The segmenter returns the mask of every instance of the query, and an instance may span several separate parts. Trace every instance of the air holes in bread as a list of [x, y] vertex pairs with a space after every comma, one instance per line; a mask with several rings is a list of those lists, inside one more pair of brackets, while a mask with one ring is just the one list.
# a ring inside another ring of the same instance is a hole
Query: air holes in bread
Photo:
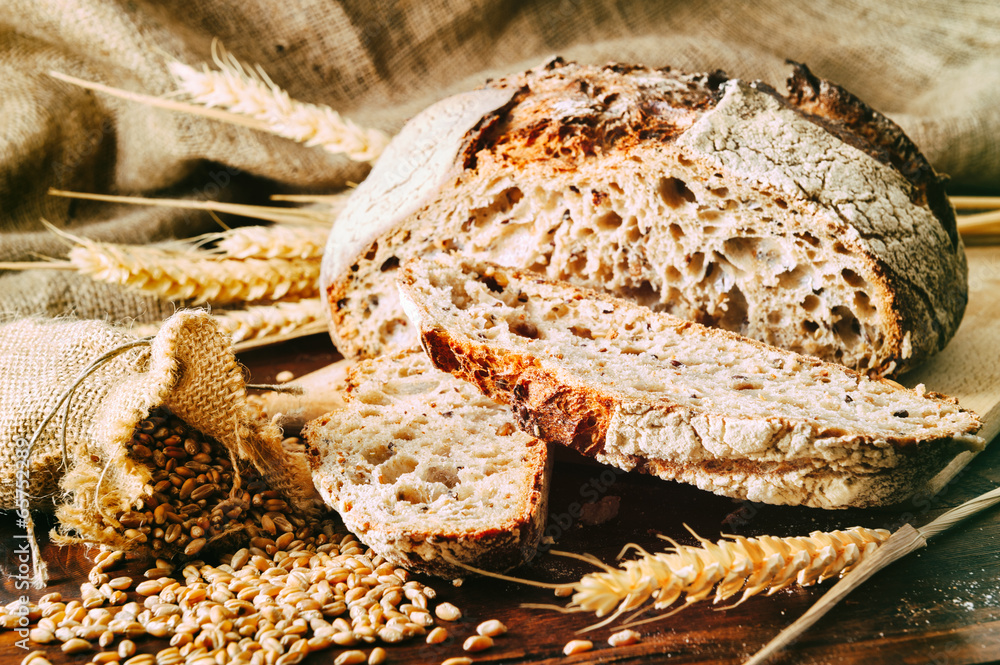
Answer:
[[842, 306], [836, 306], [832, 310], [835, 320], [833, 327], [834, 332], [844, 343], [849, 348], [853, 347], [861, 341], [861, 330], [860, 323], [853, 313], [849, 308]]
[[390, 402], [383, 394], [376, 392], [367, 392], [363, 394], [357, 395], [356, 399], [363, 403], [376, 406], [385, 406]]
[[658, 189], [659, 196], [668, 207], [673, 208], [678, 208], [682, 206], [686, 203], [691, 203], [695, 202], [696, 198], [694, 194], [687, 186], [685, 182], [677, 178], [671, 177], [664, 177], [659, 180]]
[[371, 261], [376, 257], [378, 249], [378, 243], [376, 242], [371, 245], [368, 251], [364, 256], [365, 260]]
[[401, 476], [405, 474], [411, 473], [417, 468], [418, 464], [417, 459], [409, 455], [403, 454], [396, 454], [387, 459], [380, 467], [382, 483], [394, 483]]
[[805, 297], [802, 302], [802, 307], [808, 312], [814, 312], [820, 307], [822, 303], [819, 297], [815, 295], [811, 294]]
[[802, 323], [802, 327], [803, 331], [810, 335], [816, 332], [819, 328], [819, 324], [811, 320], [807, 320]]
[[438, 466], [430, 466], [421, 470], [420, 476], [423, 481], [430, 483], [441, 483], [449, 489], [454, 488], [459, 482], [457, 471], [453, 468], [445, 468]]
[[509, 323], [509, 329], [514, 334], [529, 339], [542, 339], [538, 329], [535, 325], [527, 321], [515, 320]]
[[863, 288], [867, 286], [867, 281], [851, 269], [846, 268], [841, 271], [842, 278], [847, 282], [847, 284], [854, 288]]
[[582, 339], [590, 340], [595, 339], [593, 333], [589, 328], [578, 326], [570, 326], [569, 330], [573, 335]]
[[720, 327], [733, 331], [741, 331], [747, 322], [748, 304], [744, 295], [738, 287], [734, 285], [727, 293], [726, 306], [726, 310], [720, 321]]
[[383, 262], [380, 268], [380, 272], [386, 272], [390, 270], [394, 270], [398, 267], [400, 262], [399, 258], [395, 256], [391, 256]]
[[821, 244], [820, 240], [815, 236], [807, 232], [803, 232], [794, 234], [797, 238], [814, 247], [819, 247]]
[[488, 276], [484, 276], [480, 278], [480, 281], [484, 283], [489, 290], [494, 293], [502, 293], [504, 289], [504, 286], [500, 284], [497, 280], [492, 277]]
[[778, 284], [781, 289], [796, 289], [806, 284], [811, 274], [811, 270], [807, 267], [803, 265], [797, 265], [792, 270], [784, 272], [778, 275]]
[[863, 291], [856, 291], [854, 298], [854, 307], [860, 319], [867, 320], [874, 319], [877, 313], [877, 309], [871, 303], [868, 294]]
[[[661, 297], [659, 291], [653, 286], [649, 280], [643, 280], [638, 286], [627, 290], [627, 294], [628, 298], [644, 306], [652, 308], [661, 302]], [[678, 272], [674, 281], [680, 281], [680, 276]], [[675, 274], [678, 271], [674, 270]]]
[[[378, 466], [383, 464], [393, 456], [393, 452], [389, 446], [374, 443], [363, 451], [363, 456], [368, 463], [374, 466]], [[383, 475], [380, 482], [387, 482]]]
[[668, 228], [671, 238], [676, 242], [685, 236], [683, 229], [679, 225], [675, 223], [671, 223]]

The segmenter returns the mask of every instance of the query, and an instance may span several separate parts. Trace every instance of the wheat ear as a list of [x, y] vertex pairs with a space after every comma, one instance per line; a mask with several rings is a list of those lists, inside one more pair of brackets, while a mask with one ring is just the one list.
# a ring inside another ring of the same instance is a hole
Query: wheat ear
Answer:
[[294, 302], [279, 302], [269, 305], [253, 306], [240, 310], [219, 311], [214, 315], [222, 330], [231, 335], [234, 342], [239, 342], [247, 340], [289, 334], [323, 320], [325, 316], [325, 308], [323, 302], [317, 297]]
[[225, 232], [204, 236], [200, 239], [202, 243], [215, 242], [212, 252], [226, 258], [241, 259], [253, 258], [262, 259], [282, 258], [287, 259], [312, 259], [319, 260], [322, 256], [329, 230], [321, 227], [288, 226], [252, 226], [236, 228]]
[[496, 574], [470, 567], [445, 557], [451, 562], [483, 575], [555, 590], [557, 594], [572, 593], [571, 601], [564, 607], [553, 605], [527, 605], [523, 607], [573, 612], [591, 612], [604, 620], [581, 631], [585, 632], [608, 624], [630, 611], [636, 611], [627, 626], [663, 619], [673, 611], [641, 621], [633, 620], [648, 609], [664, 610], [684, 599], [674, 612], [712, 596], [714, 604], [726, 600], [743, 591], [737, 604], [764, 591], [769, 595], [796, 583], [805, 587], [846, 573], [872, 554], [890, 536], [887, 530], [855, 527], [831, 532], [812, 532], [809, 536], [780, 538], [768, 536], [753, 538], [730, 536], [713, 543], [694, 534], [702, 546], [680, 545], [665, 537], [673, 546], [671, 550], [660, 553], [650, 553], [635, 545], [627, 545], [622, 554], [634, 549], [640, 556], [613, 568], [588, 555], [551, 551], [552, 554], [576, 558], [601, 568], [573, 583], [559, 584], [540, 583]]
[[[297, 301], [283, 301], [265, 305], [256, 305], [237, 310], [220, 310], [213, 312], [212, 316], [218, 323], [221, 331], [230, 335], [235, 344], [252, 340], [274, 337], [282, 337], [305, 331], [310, 333], [325, 329], [325, 306], [319, 298], [310, 298]], [[130, 332], [136, 336], [147, 336], [157, 334], [161, 324], [139, 324], [131, 327]]]
[[713, 596], [715, 603], [726, 600], [743, 591], [738, 604], [759, 593], [772, 594], [794, 583], [807, 586], [844, 574], [877, 549], [890, 536], [888, 531], [855, 527], [844, 531], [814, 532], [806, 537], [781, 538], [766, 536], [755, 538], [732, 536], [714, 543], [698, 537], [701, 547], [673, 544], [673, 548], [666, 552], [651, 554], [633, 545], [626, 548], [636, 550], [641, 557], [623, 563], [616, 569], [609, 569], [587, 575], [576, 586], [568, 609], [592, 612], [599, 618], [610, 615], [616, 618], [625, 612], [641, 608], [652, 600], [651, 609], [663, 610], [684, 599], [679, 609]]
[[327, 106], [296, 101], [272, 81], [259, 66], [253, 67], [245, 65], [223, 49], [216, 39], [212, 46], [212, 58], [219, 70], [213, 71], [204, 65], [200, 70], [175, 60], [167, 66], [179, 85], [179, 93], [195, 104], [222, 109], [234, 114], [248, 116], [264, 123], [271, 133], [311, 146], [319, 146], [330, 152], [343, 153], [352, 159], [360, 161], [373, 161], [380, 155], [390, 138], [379, 130], [360, 127]]
[[316, 296], [320, 262], [315, 260], [287, 259], [223, 259], [189, 251], [179, 251], [140, 246], [118, 245], [79, 239], [79, 244], [69, 251], [69, 263], [79, 271], [95, 279], [153, 293], [165, 300], [191, 300], [193, 305], [208, 302], [218, 304], [312, 297]]

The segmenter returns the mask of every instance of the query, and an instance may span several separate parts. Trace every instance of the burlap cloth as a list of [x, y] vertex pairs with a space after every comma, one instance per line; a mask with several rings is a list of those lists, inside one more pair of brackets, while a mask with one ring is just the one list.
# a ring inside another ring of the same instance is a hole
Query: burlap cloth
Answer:
[[[922, 2], [918, 0], [764, 0], [753, 2], [654, 0], [643, 2], [560, 0], [533, 3], [354, 0], [302, 0], [292, 3], [258, 0], [3, 0], [0, 4], [0, 110], [4, 127], [0, 147], [0, 262], [63, 254], [66, 246], [41, 229], [39, 219], [104, 239], [143, 241], [190, 234], [213, 226], [206, 217], [173, 211], [78, 203], [45, 195], [48, 187], [100, 192], [246, 200], [247, 189], [259, 196], [275, 189], [328, 193], [363, 178], [368, 166], [263, 134], [86, 92], [46, 76], [51, 69], [143, 93], [160, 95], [174, 89], [165, 64], [171, 56], [194, 66], [207, 61], [214, 36], [243, 61], [257, 63], [298, 100], [327, 103], [360, 124], [394, 133], [407, 118], [439, 97], [478, 85], [486, 78], [533, 66], [554, 53], [589, 64], [617, 60], [693, 70], [723, 69], [733, 76], [761, 79], [781, 87], [787, 58], [807, 63], [816, 74], [839, 83], [899, 122], [940, 170], [961, 187], [1000, 188], [1000, 2], [984, 1]], [[67, 290], [65, 279], [31, 288], [32, 299], [10, 294], [27, 287], [0, 277], [0, 311], [55, 314], [69, 307], [82, 316], [130, 317], [149, 310], [149, 303], [123, 296], [93, 310], [46, 294], [48, 288]]]

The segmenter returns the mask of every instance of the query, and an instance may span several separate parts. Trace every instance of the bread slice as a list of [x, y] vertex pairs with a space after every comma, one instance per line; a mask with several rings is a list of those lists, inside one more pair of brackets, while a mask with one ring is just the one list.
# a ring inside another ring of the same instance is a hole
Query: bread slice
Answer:
[[537, 69], [490, 82], [482, 89], [444, 100], [413, 119], [398, 135], [365, 181], [358, 187], [330, 232], [320, 282], [331, 309], [333, 342], [347, 356], [373, 356], [386, 345], [414, 344], [414, 334], [400, 308], [394, 284], [396, 266], [408, 259], [455, 251], [632, 299], [655, 309], [877, 375], [900, 373], [943, 347], [958, 327], [967, 299], [967, 260], [941, 180], [897, 126], [837, 86], [814, 77], [805, 67], [794, 67], [784, 96], [764, 84], [726, 78], [724, 74], [692, 74], [622, 65], [591, 67], [553, 61]]
[[401, 301], [434, 365], [476, 385], [484, 394], [511, 404], [520, 428], [550, 442], [557, 442], [625, 470], [637, 469], [732, 497], [768, 503], [822, 507], [867, 506], [903, 501], [963, 449], [982, 447], [979, 418], [947, 399], [854, 371], [660, 313], [631, 302], [491, 264], [456, 256], [407, 264], [399, 275]]
[[434, 368], [424, 354], [416, 350], [361, 363], [350, 372], [348, 407], [310, 422], [303, 430], [316, 486], [326, 502], [340, 514], [346, 526], [364, 543], [393, 563], [415, 571], [448, 577], [463, 576], [467, 572], [448, 563], [446, 557], [495, 572], [512, 568], [533, 557], [544, 529], [552, 464], [546, 444], [516, 429], [509, 409], [482, 395], [474, 387]]

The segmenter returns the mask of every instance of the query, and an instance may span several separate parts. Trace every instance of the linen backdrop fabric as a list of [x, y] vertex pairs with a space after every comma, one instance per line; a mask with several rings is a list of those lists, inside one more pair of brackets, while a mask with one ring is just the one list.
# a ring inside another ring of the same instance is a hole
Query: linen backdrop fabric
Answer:
[[[49, 77], [53, 70], [136, 92], [161, 96], [176, 90], [166, 65], [172, 58], [196, 67], [209, 61], [213, 37], [241, 61], [258, 65], [297, 100], [327, 104], [359, 124], [395, 133], [410, 116], [442, 97], [480, 85], [485, 79], [532, 67], [554, 55], [594, 65], [614, 61], [694, 71], [725, 70], [730, 76], [763, 80], [783, 91], [787, 58], [807, 64], [818, 75], [838, 83], [898, 122], [954, 186], [983, 192], [1000, 189], [1000, 4], [994, 0], [761, 0], [755, 1], [625, 0], [296, 0], [0, 0], [0, 262], [64, 256], [68, 245], [42, 226], [42, 219], [84, 237], [139, 244], [219, 229], [208, 215], [177, 210], [77, 201], [47, 195], [49, 187], [87, 192], [263, 203], [272, 192], [332, 193], [364, 178], [368, 165], [256, 131], [89, 92]], [[174, 307], [66, 272], [0, 273], [0, 314], [64, 314], [120, 320], [161, 321]]]

